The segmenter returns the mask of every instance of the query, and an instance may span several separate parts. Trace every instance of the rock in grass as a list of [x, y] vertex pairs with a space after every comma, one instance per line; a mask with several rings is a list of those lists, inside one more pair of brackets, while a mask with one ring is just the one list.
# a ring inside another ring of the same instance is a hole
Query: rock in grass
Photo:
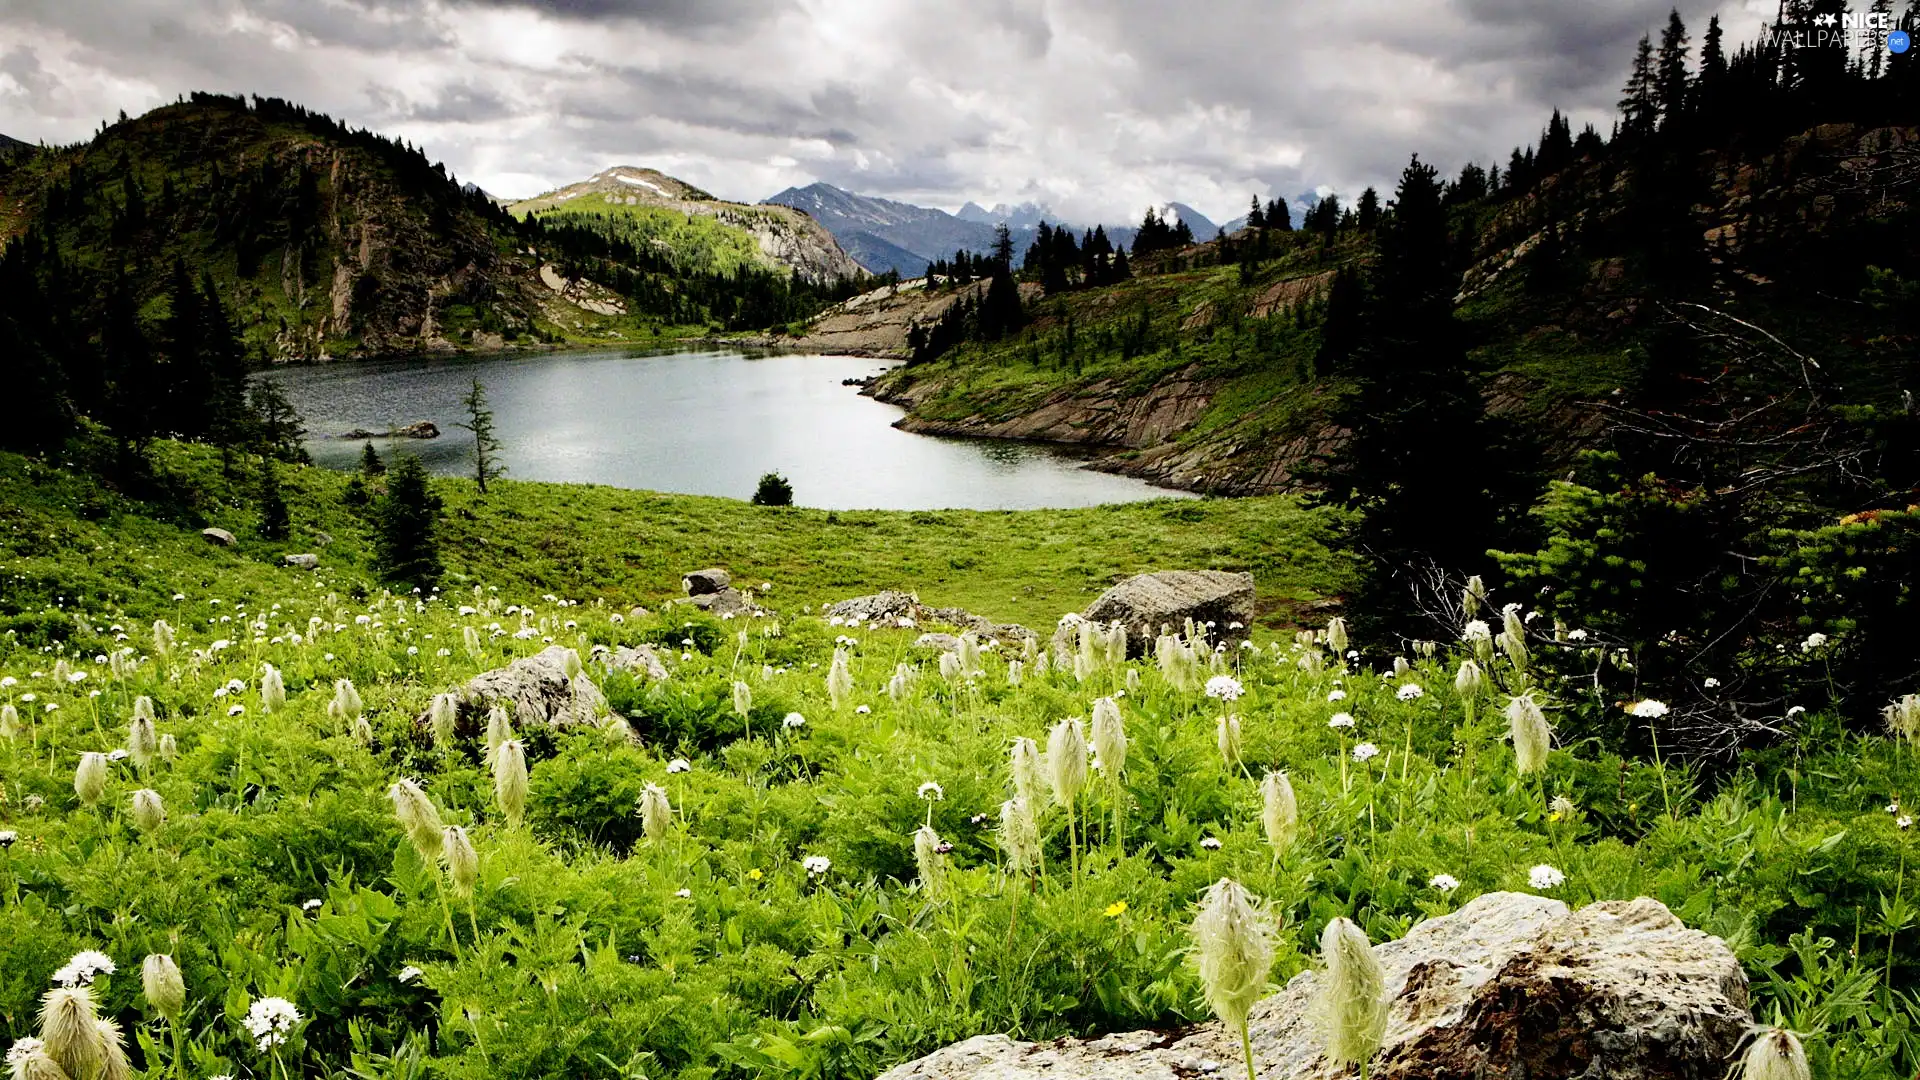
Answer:
[[1163, 625], [1179, 630], [1190, 617], [1196, 624], [1214, 623], [1208, 634], [1209, 641], [1235, 643], [1245, 637], [1254, 615], [1255, 586], [1252, 574], [1210, 570], [1176, 570], [1136, 575], [1108, 589], [1082, 612], [1083, 618], [1104, 624], [1123, 622], [1128, 632], [1128, 654], [1137, 658], [1150, 650]]
[[620, 646], [605, 654], [601, 660], [609, 671], [630, 671], [649, 681], [667, 680], [669, 673], [653, 648], [645, 643], [631, 647]]
[[223, 547], [233, 547], [237, 542], [235, 536], [227, 530], [215, 527], [210, 527], [202, 530], [201, 535], [208, 543]]
[[[606, 699], [597, 686], [584, 675], [570, 679], [567, 673], [567, 647], [555, 645], [501, 667], [478, 674], [458, 692], [456, 732], [470, 735], [484, 729], [486, 713], [496, 703], [505, 705], [519, 728], [594, 722], [606, 709]], [[415, 726], [425, 728], [432, 724], [428, 712], [421, 712]]]
[[[1721, 940], [1685, 927], [1662, 903], [1649, 899], [1601, 902], [1573, 912], [1556, 900], [1511, 892], [1482, 895], [1457, 912], [1419, 924], [1403, 938], [1375, 946], [1391, 1002], [1384, 1044], [1369, 1066], [1369, 1080], [1427, 1080], [1438, 1077], [1524, 1077], [1535, 1080], [1605, 1077], [1609, 1080], [1714, 1080], [1725, 1075], [1728, 1059], [1750, 1021], [1747, 977]], [[1033, 1045], [997, 1035], [975, 1037], [889, 1071], [880, 1080], [1181, 1080], [1197, 1075], [1238, 1076], [1238, 1036], [1212, 1022], [1181, 1032], [1146, 1031]], [[1311, 1009], [1320, 975], [1309, 970], [1254, 1006], [1249, 1025], [1257, 1075], [1264, 1080], [1331, 1080], [1345, 1075], [1324, 1057], [1325, 1042]]]
[[318, 554], [306, 553], [288, 554], [284, 557], [286, 565], [297, 568], [308, 570], [318, 569], [319, 561]]
[[718, 568], [709, 568], [690, 572], [683, 575], [682, 582], [684, 590], [689, 597], [717, 594], [729, 588], [731, 581], [730, 575], [726, 570]]

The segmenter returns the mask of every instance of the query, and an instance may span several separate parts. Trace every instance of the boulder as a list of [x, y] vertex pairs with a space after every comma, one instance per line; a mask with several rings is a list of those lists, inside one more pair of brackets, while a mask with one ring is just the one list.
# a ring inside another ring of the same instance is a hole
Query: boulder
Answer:
[[318, 554], [306, 553], [288, 554], [284, 556], [285, 564], [291, 567], [308, 570], [318, 569], [319, 561]]
[[1194, 571], [1165, 571], [1134, 576], [1108, 589], [1081, 613], [1087, 619], [1102, 623], [1122, 622], [1127, 627], [1129, 656], [1140, 656], [1150, 651], [1162, 625], [1182, 626], [1189, 617], [1197, 624], [1212, 623], [1207, 639], [1232, 645], [1245, 638], [1254, 613], [1255, 586], [1252, 574], [1209, 570]]
[[629, 620], [638, 620], [648, 618], [652, 614], [650, 610], [642, 606], [634, 606], [628, 610], [625, 617]]
[[959, 637], [953, 634], [938, 632], [921, 633], [914, 643], [915, 648], [939, 652], [953, 652], [958, 650], [960, 643]]
[[688, 596], [698, 596], [716, 594], [728, 588], [731, 583], [730, 573], [717, 567], [689, 572], [683, 575], [682, 582], [683, 588]]
[[632, 647], [621, 646], [602, 656], [602, 662], [609, 671], [627, 671], [635, 673], [650, 681], [666, 680], [669, 674], [653, 647], [645, 644]]
[[[1573, 913], [1560, 901], [1524, 894], [1492, 892], [1454, 912], [1419, 924], [1403, 938], [1375, 946], [1391, 1000], [1385, 1041], [1366, 1072], [1370, 1080], [1517, 1078], [1528, 1080], [1719, 1080], [1751, 1019], [1745, 973], [1723, 941], [1684, 926], [1661, 902], [1646, 898], [1596, 903]], [[974, 1037], [883, 1073], [881, 1080], [1186, 1080], [1207, 1075], [1229, 1080], [1243, 1069], [1238, 1037], [1215, 1022], [1176, 1032], [1146, 1031], [1033, 1045], [996, 1034]], [[1312, 1005], [1320, 974], [1307, 970], [1255, 1006], [1249, 1025], [1256, 1072], [1263, 1080], [1344, 1080], [1354, 1075], [1327, 1062]]]
[[235, 536], [230, 532], [224, 529], [213, 527], [202, 529], [201, 536], [209, 543], [224, 547], [233, 547], [237, 542]]
[[[507, 665], [478, 674], [460, 690], [459, 725], [462, 730], [484, 730], [486, 714], [496, 702], [510, 706], [516, 726], [551, 726], [596, 722], [606, 711], [606, 698], [584, 672], [570, 680], [566, 673], [567, 647], [554, 645], [535, 655], [519, 658]], [[418, 722], [425, 725], [428, 717], [423, 713]]]
[[1023, 639], [1034, 637], [1033, 631], [1017, 624], [996, 624], [991, 620], [959, 608], [928, 607], [920, 603], [914, 594], [896, 590], [887, 591], [848, 599], [824, 607], [823, 616], [858, 620], [885, 628], [908, 628], [925, 622], [953, 626], [964, 632], [973, 632], [984, 640], [993, 639], [1006, 646], [1018, 646]]
[[843, 600], [827, 607], [824, 614], [828, 617], [853, 618], [865, 622], [882, 621], [896, 623], [903, 618], [919, 621], [922, 610], [914, 594], [896, 590], [887, 590], [877, 593]]
[[726, 587], [714, 592], [694, 595], [681, 601], [720, 617], [750, 615], [759, 610], [750, 594], [730, 587]]

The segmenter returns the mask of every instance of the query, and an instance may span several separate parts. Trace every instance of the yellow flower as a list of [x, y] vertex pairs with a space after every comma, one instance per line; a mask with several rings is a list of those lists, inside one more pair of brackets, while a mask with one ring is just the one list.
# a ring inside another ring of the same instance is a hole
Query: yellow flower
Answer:
[[1117, 900], [1105, 909], [1104, 915], [1109, 918], [1116, 918], [1128, 910], [1128, 904], [1123, 900]]
[[1562, 816], [1559, 811], [1552, 811], [1548, 816], [1549, 822], [1556, 822], [1560, 821]]
[[762, 879], [763, 875], [761, 870], [755, 868], [749, 870], [747, 876], [751, 881], [758, 881]]

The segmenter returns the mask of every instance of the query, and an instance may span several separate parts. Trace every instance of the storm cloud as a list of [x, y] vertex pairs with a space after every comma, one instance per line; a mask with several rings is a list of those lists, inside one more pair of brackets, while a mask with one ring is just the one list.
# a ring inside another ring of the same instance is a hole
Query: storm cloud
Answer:
[[[1413, 152], [1451, 172], [1469, 159], [1502, 163], [1512, 146], [1534, 140], [1553, 107], [1607, 131], [1636, 39], [1663, 26], [1671, 0], [1347, 0], [1339, 5], [1248, 0], [981, 0], [967, 5], [895, 0], [9, 0], [0, 10], [0, 134], [53, 144], [83, 140], [121, 109], [135, 114], [197, 89], [285, 97], [408, 140], [498, 195], [527, 196], [620, 163], [656, 167], [723, 196], [752, 202], [789, 185], [823, 180], [851, 190], [953, 209], [964, 201], [1044, 201], [1072, 220], [1131, 220], [1149, 203], [1180, 199], [1221, 220], [1239, 215], [1249, 197], [1388, 187]], [[1717, 11], [1733, 43], [1756, 36], [1770, 0], [1689, 0], [1678, 5], [1696, 41]]]

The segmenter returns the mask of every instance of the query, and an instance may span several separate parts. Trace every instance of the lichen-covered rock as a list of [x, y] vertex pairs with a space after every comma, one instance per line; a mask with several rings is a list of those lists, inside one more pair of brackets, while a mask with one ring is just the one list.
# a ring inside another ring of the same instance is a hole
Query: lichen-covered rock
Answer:
[[680, 602], [688, 604], [714, 615], [724, 617], [749, 615], [759, 610], [751, 595], [743, 591], [725, 586], [717, 591], [693, 595]]
[[210, 527], [202, 530], [201, 535], [208, 542], [217, 546], [226, 547], [233, 547], [237, 543], [235, 536], [227, 530], [215, 527]]
[[1210, 570], [1176, 570], [1136, 575], [1108, 589], [1081, 613], [1085, 619], [1105, 624], [1119, 622], [1127, 626], [1129, 655], [1136, 657], [1148, 652], [1163, 625], [1179, 628], [1190, 618], [1197, 624], [1213, 623], [1207, 635], [1210, 641], [1234, 644], [1245, 638], [1254, 613], [1255, 586], [1252, 574]]
[[716, 594], [728, 588], [731, 583], [730, 573], [717, 567], [689, 572], [683, 575], [682, 581], [683, 589], [689, 597]]
[[318, 554], [308, 553], [286, 554], [283, 559], [288, 566], [300, 569], [311, 570], [317, 569], [319, 562]]
[[914, 594], [897, 590], [886, 590], [878, 593], [855, 597], [832, 604], [824, 610], [828, 618], [857, 619], [863, 622], [883, 621], [893, 623], [903, 618], [919, 620], [921, 608]]
[[669, 673], [653, 648], [645, 643], [632, 647], [620, 646], [603, 655], [601, 661], [609, 671], [626, 671], [635, 673], [650, 681], [667, 680]]
[[[1557, 900], [1522, 894], [1483, 894], [1457, 912], [1419, 924], [1403, 938], [1375, 946], [1392, 1002], [1383, 1047], [1367, 1069], [1371, 1080], [1574, 1080], [1719, 1080], [1750, 1019], [1747, 980], [1737, 960], [1721, 940], [1685, 927], [1665, 906], [1652, 899], [1595, 903], [1574, 913]], [[1016, 1042], [1003, 1035], [978, 1036], [888, 1071], [881, 1080], [1173, 1080], [1240, 1074], [1240, 1050], [1236, 1036], [1212, 1022], [1183, 1032], [1137, 1032], [1040, 1044]], [[1326, 1062], [1311, 1006], [1319, 975], [1302, 973], [1256, 1006], [1249, 1024], [1257, 1075], [1264, 1080], [1335, 1080], [1353, 1075]]]
[[[458, 726], [461, 731], [484, 729], [486, 712], [496, 703], [508, 704], [517, 726], [553, 726], [595, 722], [608, 711], [606, 697], [583, 670], [570, 679], [567, 674], [567, 648], [555, 644], [532, 656], [518, 658], [507, 665], [475, 675], [459, 692]], [[418, 722], [427, 723], [424, 712]]]

